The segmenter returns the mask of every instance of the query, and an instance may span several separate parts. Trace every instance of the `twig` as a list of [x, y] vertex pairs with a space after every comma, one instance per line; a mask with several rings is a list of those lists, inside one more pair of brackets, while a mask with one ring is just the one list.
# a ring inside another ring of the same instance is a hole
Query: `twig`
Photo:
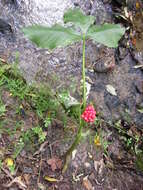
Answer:
[[41, 145], [39, 149], [39, 150], [34, 153], [34, 156], [38, 154], [40, 154], [40, 152], [42, 152], [44, 148], [44, 147], [50, 142], [46, 141], [42, 144]]
[[42, 165], [42, 155], [41, 153], [40, 166], [38, 175], [37, 184], [40, 182], [40, 177]]
[[2, 167], [1, 166], [1, 170], [7, 175], [9, 175], [7, 176], [13, 180], [14, 178], [7, 169], [6, 169]]
[[21, 181], [21, 176], [19, 176], [15, 178], [8, 184], [6, 185], [2, 185], [5, 187], [11, 187], [15, 182], [19, 187], [20, 189], [25, 190], [26, 190], [27, 186]]
[[53, 153], [52, 155], [52, 145], [50, 143], [49, 147], [50, 151], [50, 155], [52, 158]]

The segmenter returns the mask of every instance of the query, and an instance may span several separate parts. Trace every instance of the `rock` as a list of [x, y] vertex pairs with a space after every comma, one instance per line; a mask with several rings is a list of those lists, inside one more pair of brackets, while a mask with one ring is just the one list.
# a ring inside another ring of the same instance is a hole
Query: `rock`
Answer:
[[10, 23], [9, 25], [4, 19], [0, 19], [0, 31], [1, 33], [5, 33], [10, 32], [8, 33], [13, 33]]
[[104, 4], [102, 0], [95, 0], [93, 3], [91, 11], [91, 15], [94, 15], [96, 18], [96, 24], [102, 24], [106, 22], [112, 22], [112, 10], [109, 4], [107, 5]]
[[135, 85], [139, 93], [143, 94], [143, 80], [136, 80], [135, 83]]
[[105, 104], [106, 104], [110, 111], [115, 108], [119, 106], [121, 102], [120, 103], [119, 97], [115, 96], [112, 95], [107, 92], [104, 93], [104, 98]]
[[113, 0], [111, 1], [116, 2], [121, 5], [122, 5], [126, 3], [126, 0]]
[[112, 71], [115, 67], [115, 60], [114, 55], [108, 55], [106, 58], [106, 56], [100, 59], [95, 63], [94, 68], [94, 72], [102, 73], [106, 73]]
[[137, 63], [137, 64], [142, 65], [143, 65], [143, 52], [133, 51], [132, 50], [132, 55], [133, 57]]
[[101, 0], [93, 0], [95, 1], [88, 0], [82, 1], [78, 0], [74, 0], [74, 4], [76, 7], [80, 7], [86, 14], [88, 14], [92, 15], [96, 17], [96, 24], [103, 24], [105, 22], [111, 22], [112, 20], [112, 10], [110, 4], [107, 4], [107, 2], [102, 3], [104, 2]]
[[13, 4], [17, 6], [18, 4], [17, 0], [3, 0], [3, 3], [6, 4]]
[[118, 51], [118, 58], [121, 60], [125, 58], [127, 56], [128, 52], [127, 48], [125, 47], [123, 47], [119, 46]]
[[90, 0], [81, 1], [79, 0], [75, 0], [73, 1], [76, 8], [77, 7], [78, 7], [82, 9], [86, 14], [90, 14], [90, 12], [92, 8], [92, 4]]
[[[54, 2], [51, 0], [26, 0], [21, 3], [18, 9], [14, 11], [6, 4], [1, 4], [2, 0], [0, 0], [0, 9], [4, 11], [1, 12], [1, 19], [6, 21], [5, 29], [9, 32], [14, 27], [15, 40], [14, 42], [10, 41], [3, 35], [1, 34], [0, 55], [7, 54], [8, 51], [7, 61], [11, 63], [15, 62], [16, 57], [14, 53], [19, 52], [19, 68], [27, 82], [30, 84], [35, 81], [38, 86], [41, 83], [58, 92], [65, 90], [70, 91], [71, 95], [75, 95], [75, 92], [79, 94], [81, 76], [82, 54], [82, 43], [75, 43], [74, 45], [63, 48], [58, 48], [51, 52], [46, 49], [40, 49], [23, 36], [21, 32], [21, 28], [28, 25], [37, 24], [44, 24], [50, 26], [56, 22], [61, 23], [64, 12], [69, 8], [74, 7], [74, 5], [81, 7], [87, 14], [91, 14], [97, 16], [97, 23], [112, 22], [112, 10], [110, 4], [106, 1], [99, 0], [95, 1], [85, 0], [87, 1], [73, 0], [75, 1], [67, 0], [55, 0]], [[115, 50], [111, 48], [106, 48], [105, 46], [98, 44], [94, 44], [90, 39], [86, 43], [86, 70], [87, 78], [91, 79], [92, 83], [88, 101], [95, 103], [97, 112], [101, 114], [105, 120], [110, 120], [114, 121], [117, 119], [122, 119], [125, 114], [125, 109], [129, 110], [130, 117], [132, 118], [132, 122], [139, 123], [139, 128], [143, 126], [143, 121], [138, 119], [141, 117], [137, 111], [137, 107], [142, 101], [142, 95], [142, 91], [139, 85], [135, 86], [136, 79], [143, 81], [143, 74], [141, 70], [133, 68], [136, 64], [135, 62], [126, 50], [124, 44], [121, 44], [119, 59], [119, 64], [117, 64], [114, 55]], [[107, 93], [105, 86], [110, 84], [117, 89], [117, 97], [113, 97], [108, 93]], [[135, 50], [134, 59], [138, 60], [139, 64], [142, 64], [142, 54], [137, 54]], [[118, 1], [122, 6], [122, 1]], [[135, 100], [138, 95], [138, 101]], [[2, 27], [2, 32], [5, 32]], [[138, 31], [141, 30], [139, 26]], [[111, 70], [112, 68], [112, 72], [107, 72]], [[80, 98], [80, 95], [76, 97]]]
[[32, 174], [33, 172], [34, 171], [30, 168], [25, 166], [23, 168], [23, 173]]

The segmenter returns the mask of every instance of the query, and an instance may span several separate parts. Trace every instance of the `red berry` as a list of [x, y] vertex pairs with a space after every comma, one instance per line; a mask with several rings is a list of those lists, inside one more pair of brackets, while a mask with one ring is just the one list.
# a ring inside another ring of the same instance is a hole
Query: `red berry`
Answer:
[[88, 105], [90, 106], [87, 106], [85, 110], [81, 116], [81, 118], [85, 120], [86, 122], [90, 122], [91, 123], [92, 121], [93, 123], [96, 116], [96, 112], [93, 106], [92, 105]]

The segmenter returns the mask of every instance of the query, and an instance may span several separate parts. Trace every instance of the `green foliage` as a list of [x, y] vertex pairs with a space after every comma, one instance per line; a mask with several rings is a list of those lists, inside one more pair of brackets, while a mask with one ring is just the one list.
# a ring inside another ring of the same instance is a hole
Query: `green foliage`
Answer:
[[6, 107], [3, 103], [0, 95], [0, 116], [4, 116], [6, 111]]
[[142, 152], [138, 154], [136, 160], [136, 166], [139, 171], [143, 172], [143, 152]]
[[16, 159], [17, 157], [23, 149], [25, 145], [22, 138], [21, 137], [18, 143], [15, 143], [15, 145], [13, 154], [12, 158], [13, 156], [13, 159]]
[[5, 105], [0, 105], [0, 116], [1, 116], [5, 115], [6, 109]]
[[53, 49], [57, 47], [61, 47], [66, 46], [74, 42], [82, 40], [81, 39], [81, 37], [77, 32], [70, 28], [66, 28], [62, 26], [56, 24], [50, 28], [51, 27], [39, 26], [31, 26], [23, 29], [24, 34], [32, 41], [40, 47], [42, 48], [46, 48]]
[[38, 126], [33, 128], [32, 127], [32, 131], [33, 131], [35, 135], [38, 135], [38, 139], [40, 143], [44, 142], [46, 138], [46, 134], [42, 129], [42, 127]]
[[[46, 132], [42, 129], [48, 127], [51, 123], [53, 119], [57, 117], [58, 112], [60, 104], [57, 99], [47, 87], [41, 85], [37, 86], [38, 85], [28, 86], [20, 75], [17, 69], [16, 64], [13, 68], [8, 66], [4, 68], [11, 68], [9, 69], [3, 69], [0, 76], [0, 91], [7, 91], [10, 96], [9, 98], [16, 100], [16, 105], [11, 105], [6, 108], [0, 96], [0, 116], [5, 116], [0, 119], [0, 135], [7, 134], [10, 139], [17, 140], [9, 145], [8, 149], [13, 150], [12, 156], [15, 160], [25, 146], [25, 149], [31, 151], [35, 151], [35, 148], [41, 143], [45, 141], [46, 137]], [[25, 123], [25, 118], [21, 116], [21, 109], [25, 111], [25, 114], [29, 116], [29, 113], [33, 113], [35, 120], [39, 121], [39, 125], [35, 124], [34, 125], [30, 125], [28, 129], [26, 128]], [[9, 119], [9, 108], [10, 110], [10, 115], [13, 114]], [[37, 145], [35, 142], [38, 140]], [[63, 122], [65, 123], [65, 117]]]
[[50, 124], [51, 126], [51, 117], [46, 117], [45, 121], [44, 119], [44, 125], [46, 129]]
[[0, 70], [0, 78], [2, 76], [4, 72], [10, 69], [12, 67], [9, 65], [4, 65], [0, 63], [0, 67], [1, 65]]
[[[64, 27], [57, 24], [51, 27], [39, 26], [31, 26], [23, 29], [24, 34], [32, 41], [38, 45], [39, 47], [53, 49], [57, 47], [61, 47], [66, 46], [74, 42], [82, 40], [83, 36], [86, 36], [86, 39], [92, 39], [95, 41], [103, 44], [110, 47], [117, 47], [118, 43], [118, 42], [126, 30], [119, 25], [111, 24], [105, 24], [100, 26], [94, 25], [93, 24], [95, 20], [96, 19], [92, 16], [87, 16], [83, 14], [81, 10], [77, 9], [71, 10], [73, 9], [69, 9], [64, 15], [64, 22], [67, 23], [72, 23], [76, 28], [76, 29], [68, 27]], [[81, 34], [77, 32], [77, 28], [80, 28], [81, 32]]]
[[101, 43], [109, 47], [116, 47], [118, 46], [118, 42], [122, 36], [124, 34], [125, 30], [124, 28], [121, 28], [121, 26], [117, 24], [116, 25], [114, 24], [103, 24], [105, 25], [97, 26], [98, 25], [90, 27], [87, 34], [87, 37], [95, 41], [96, 42]]
[[7, 83], [7, 87], [10, 91], [12, 94], [13, 95], [11, 96], [18, 97], [22, 100], [24, 99], [29, 89], [28, 85], [25, 84], [24, 81], [23, 81], [20, 79], [10, 79], [9, 81], [9, 78], [6, 79]]
[[77, 27], [81, 29], [82, 33], [86, 33], [88, 29], [92, 24], [93, 26], [94, 20], [95, 22], [95, 17], [93, 16], [88, 16], [84, 15], [82, 11], [78, 9], [73, 9], [75, 10], [69, 9], [64, 15], [64, 23], [68, 23], [69, 22], [73, 24]]
[[32, 105], [36, 110], [36, 112], [41, 119], [45, 119], [44, 117], [44, 113], [49, 110], [50, 110], [50, 117], [54, 117], [55, 116], [55, 112], [58, 110], [59, 104], [54, 96], [50, 95], [48, 90], [47, 92], [46, 92], [41, 89], [37, 90], [37, 92], [35, 91], [36, 89], [33, 91], [34, 95], [35, 96], [30, 97], [30, 100]]

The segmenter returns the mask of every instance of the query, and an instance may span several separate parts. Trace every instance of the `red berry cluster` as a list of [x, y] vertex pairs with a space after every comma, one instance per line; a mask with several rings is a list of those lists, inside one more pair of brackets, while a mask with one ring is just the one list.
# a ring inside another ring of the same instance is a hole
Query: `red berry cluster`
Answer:
[[85, 110], [81, 116], [83, 120], [86, 120], [84, 121], [91, 123], [92, 121], [93, 123], [96, 116], [96, 112], [93, 106], [92, 105], [88, 105], [90, 106], [87, 106]]

